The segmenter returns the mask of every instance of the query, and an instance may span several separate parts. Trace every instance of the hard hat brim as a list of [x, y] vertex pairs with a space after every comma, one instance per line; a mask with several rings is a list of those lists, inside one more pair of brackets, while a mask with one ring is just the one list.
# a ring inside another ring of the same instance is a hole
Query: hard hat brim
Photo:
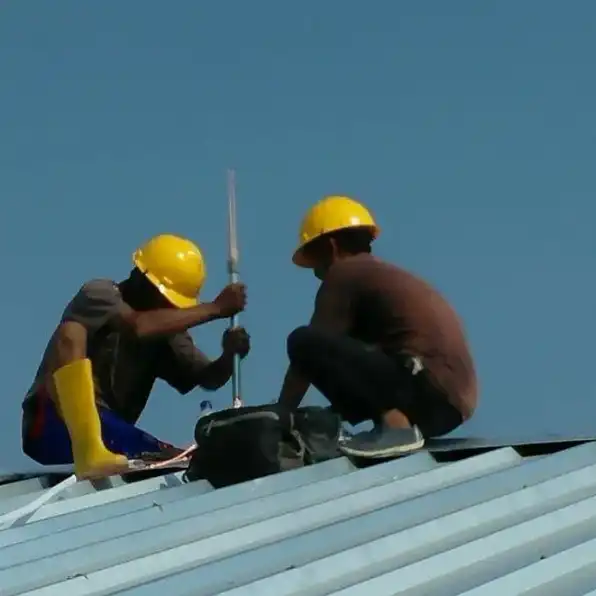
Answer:
[[312, 268], [313, 264], [304, 255], [304, 249], [306, 245], [303, 245], [297, 249], [294, 253], [292, 257], [292, 262], [297, 266], [303, 268]]
[[163, 295], [175, 306], [179, 308], [187, 308], [196, 306], [200, 303], [197, 298], [189, 298], [171, 290], [158, 288]]
[[198, 298], [194, 297], [190, 298], [164, 286], [149, 272], [142, 272], [145, 276], [158, 290], [170, 303], [179, 308], [186, 308], [195, 306], [199, 304]]
[[380, 233], [380, 228], [376, 225], [358, 225], [354, 226], [345, 226], [330, 230], [313, 237], [299, 246], [298, 247], [293, 254], [292, 258], [292, 262], [299, 267], [304, 268], [314, 268], [314, 263], [305, 257], [304, 252], [307, 246], [317, 239], [333, 233], [334, 232], [346, 229], [356, 229], [358, 228], [370, 230], [373, 242], [377, 238]]

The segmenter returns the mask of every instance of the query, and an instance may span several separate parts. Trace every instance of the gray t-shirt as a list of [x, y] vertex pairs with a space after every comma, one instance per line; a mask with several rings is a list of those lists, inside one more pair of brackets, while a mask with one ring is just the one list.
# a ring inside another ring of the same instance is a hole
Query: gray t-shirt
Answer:
[[[156, 379], [162, 379], [182, 394], [187, 393], [196, 386], [196, 380], [200, 372], [210, 361], [194, 344], [188, 331], [167, 338], [147, 339], [140, 340], [118, 331], [109, 324], [122, 305], [123, 299], [116, 282], [106, 279], [94, 279], [84, 284], [64, 310], [61, 322], [76, 321], [84, 326], [88, 333], [87, 355], [91, 361], [97, 402], [115, 412], [123, 419], [135, 424], [145, 407]], [[33, 383], [26, 396], [22, 406], [26, 413], [30, 411], [36, 397], [48, 379], [47, 375], [52, 357], [53, 336], [47, 346]]]

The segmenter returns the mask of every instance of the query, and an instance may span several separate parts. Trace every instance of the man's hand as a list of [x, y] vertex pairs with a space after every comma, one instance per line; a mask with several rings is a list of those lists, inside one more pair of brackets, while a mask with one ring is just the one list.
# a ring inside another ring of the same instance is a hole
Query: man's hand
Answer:
[[215, 299], [213, 302], [218, 309], [221, 318], [229, 318], [245, 309], [247, 301], [246, 290], [246, 286], [241, 283], [232, 283], [225, 287]]
[[208, 390], [216, 390], [224, 386], [232, 376], [233, 372], [233, 368], [234, 355], [238, 354], [240, 358], [244, 358], [250, 350], [250, 337], [244, 328], [236, 327], [225, 331], [222, 338], [222, 346], [223, 350], [221, 355], [202, 370], [200, 384], [204, 388]]
[[244, 328], [240, 327], [228, 329], [223, 333], [222, 344], [224, 355], [228, 356], [232, 356], [236, 354], [243, 358], [250, 352], [250, 337]]

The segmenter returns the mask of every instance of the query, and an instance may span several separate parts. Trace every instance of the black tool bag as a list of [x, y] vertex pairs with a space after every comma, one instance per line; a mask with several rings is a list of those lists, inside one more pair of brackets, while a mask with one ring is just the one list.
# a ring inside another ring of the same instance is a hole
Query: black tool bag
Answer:
[[309, 465], [340, 457], [344, 455], [339, 451], [338, 444], [342, 427], [340, 417], [329, 408], [325, 408], [314, 406], [305, 406], [297, 409], [293, 416], [293, 425], [304, 446], [304, 464]]
[[329, 409], [312, 406], [303, 407], [292, 413], [276, 404], [261, 406], [249, 406], [215, 412], [198, 420], [195, 429], [195, 439], [198, 449], [193, 453], [185, 478], [190, 481], [202, 479], [208, 480], [215, 488], [226, 486], [301, 467], [341, 456], [337, 443], [341, 429], [341, 419]]

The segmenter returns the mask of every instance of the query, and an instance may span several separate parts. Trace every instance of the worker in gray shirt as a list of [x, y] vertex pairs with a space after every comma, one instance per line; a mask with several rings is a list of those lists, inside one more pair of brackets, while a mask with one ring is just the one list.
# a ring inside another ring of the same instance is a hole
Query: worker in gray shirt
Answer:
[[47, 346], [34, 380], [23, 402], [22, 442], [24, 453], [43, 465], [74, 464], [76, 477], [91, 478], [124, 472], [129, 466], [128, 459], [148, 457], [170, 457], [181, 451], [138, 428], [136, 424], [146, 405], [156, 379], [161, 379], [184, 395], [197, 387], [213, 392], [225, 385], [232, 375], [234, 354], [245, 357], [250, 349], [250, 337], [243, 328], [228, 329], [223, 336], [221, 357], [211, 360], [195, 346], [188, 329], [214, 320], [228, 318], [245, 309], [246, 289], [242, 283], [229, 284], [212, 302], [199, 302], [198, 297], [206, 277], [205, 263], [199, 247], [188, 239], [163, 233], [151, 239], [133, 254], [133, 270], [126, 280], [118, 283], [109, 279], [94, 279], [84, 283], [65, 309], [60, 321]]

